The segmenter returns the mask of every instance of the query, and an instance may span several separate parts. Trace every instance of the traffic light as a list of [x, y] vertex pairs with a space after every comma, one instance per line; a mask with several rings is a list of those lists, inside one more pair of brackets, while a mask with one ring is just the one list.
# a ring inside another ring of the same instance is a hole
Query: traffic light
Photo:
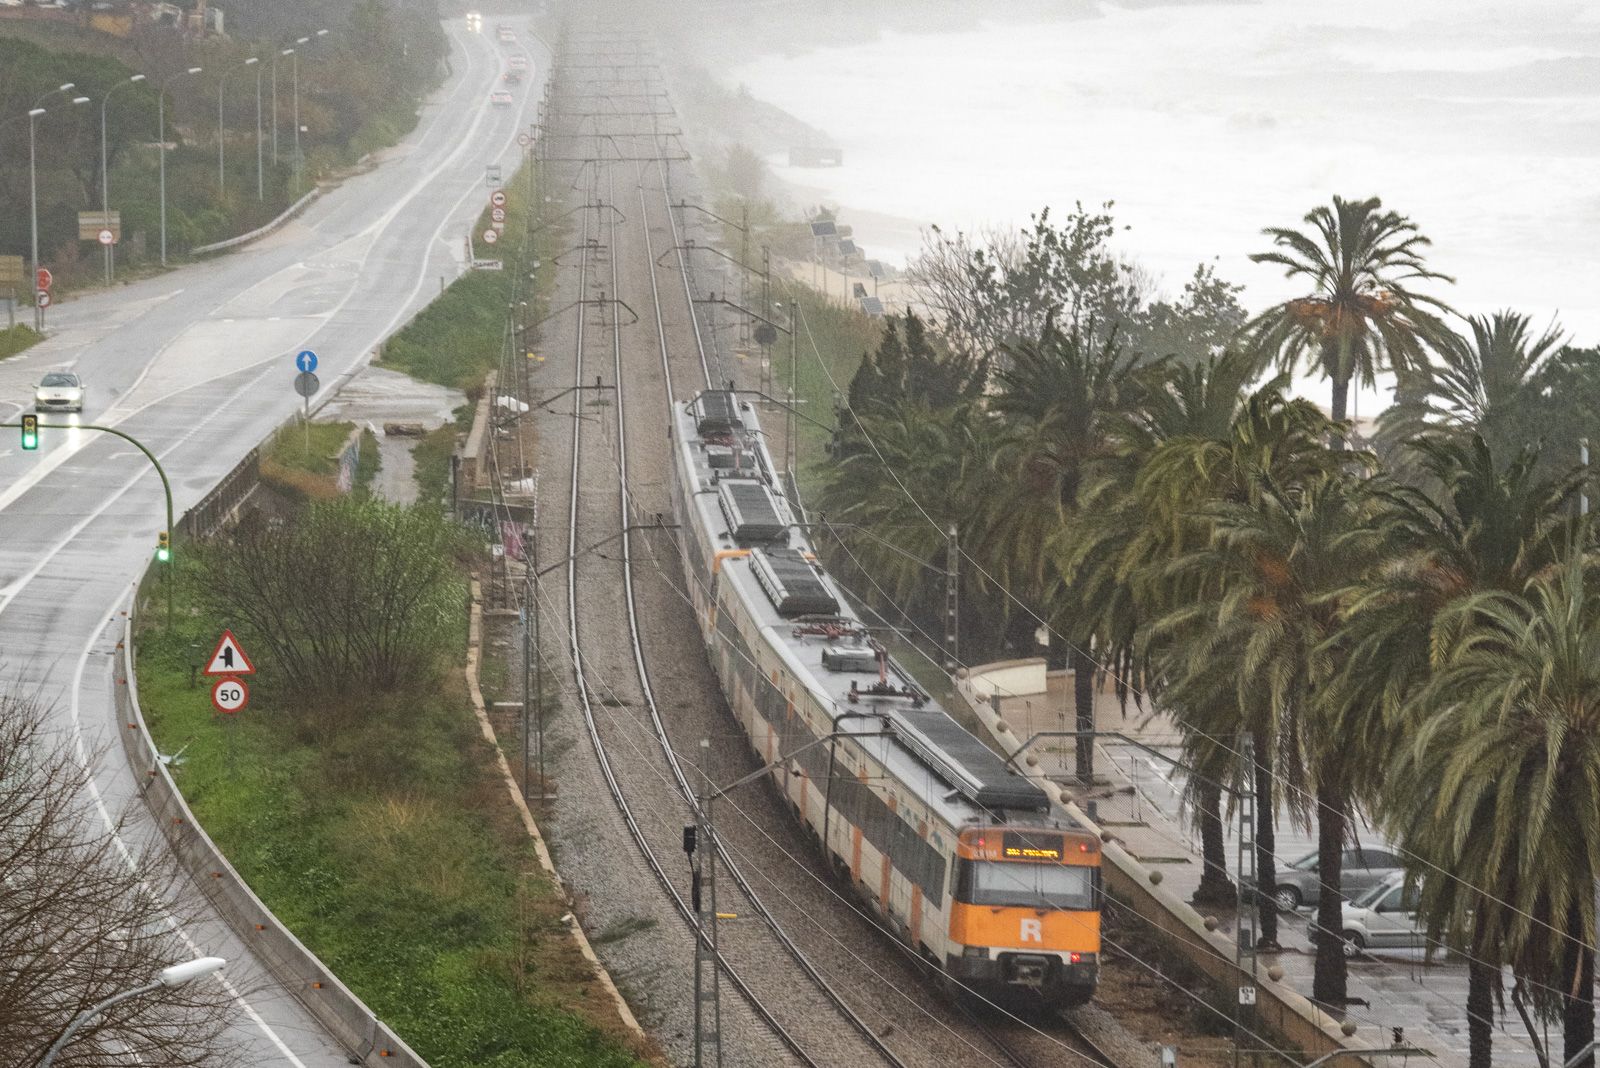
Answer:
[[166, 531], [161, 531], [158, 536], [158, 546], [156, 556], [159, 562], [165, 563], [170, 561], [170, 534]]
[[39, 422], [37, 414], [22, 414], [21, 419], [21, 447], [25, 452], [38, 449], [39, 435]]

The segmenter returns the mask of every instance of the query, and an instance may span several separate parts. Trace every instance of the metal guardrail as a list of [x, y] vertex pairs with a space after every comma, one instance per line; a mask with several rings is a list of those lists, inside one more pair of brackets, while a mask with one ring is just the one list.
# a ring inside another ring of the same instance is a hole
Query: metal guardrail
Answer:
[[128, 611], [117, 664], [116, 701], [124, 749], [142, 795], [178, 861], [237, 936], [285, 989], [299, 1000], [311, 1016], [361, 1064], [428, 1068], [427, 1062], [418, 1055], [293, 934], [250, 889], [195, 818], [158, 752], [139, 705], [134, 662], [134, 610]]
[[270, 233], [291, 219], [320, 194], [320, 189], [314, 188], [277, 217], [261, 227], [242, 235], [207, 245], [196, 247], [190, 250], [190, 255], [204, 255], [229, 249], [249, 242]]

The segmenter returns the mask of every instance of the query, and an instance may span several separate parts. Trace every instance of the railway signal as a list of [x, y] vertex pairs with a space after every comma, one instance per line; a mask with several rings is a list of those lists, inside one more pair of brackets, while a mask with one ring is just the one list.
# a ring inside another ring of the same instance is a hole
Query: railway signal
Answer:
[[39, 422], [37, 414], [22, 414], [21, 419], [21, 448], [25, 451], [32, 451], [38, 449], [39, 437]]

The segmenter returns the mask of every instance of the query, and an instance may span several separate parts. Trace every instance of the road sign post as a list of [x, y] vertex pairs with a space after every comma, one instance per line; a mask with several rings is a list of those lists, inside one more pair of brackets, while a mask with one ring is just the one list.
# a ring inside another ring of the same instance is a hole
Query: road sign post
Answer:
[[[309, 457], [309, 400], [320, 388], [319, 378], [310, 370], [304, 368], [295, 376], [294, 389], [303, 399], [303, 421], [305, 429], [305, 454]], [[311, 367], [316, 365], [316, 355], [308, 350], [297, 356], [297, 366], [303, 357], [309, 356]]]

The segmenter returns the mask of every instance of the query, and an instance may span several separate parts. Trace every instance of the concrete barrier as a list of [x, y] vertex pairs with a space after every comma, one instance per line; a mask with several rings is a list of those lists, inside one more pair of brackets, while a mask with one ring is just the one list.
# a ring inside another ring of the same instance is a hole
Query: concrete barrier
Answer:
[[[1042, 771], [1019, 762], [1017, 770], [1034, 781], [1079, 823], [1103, 838], [1103, 873], [1106, 889], [1166, 936], [1166, 941], [1232, 999], [1234, 990], [1252, 981], [1235, 963], [1233, 940], [1222, 932], [1207, 930], [1203, 916], [1186, 901], [1150, 879], [1151, 870], [1114, 841]], [[1316, 1056], [1355, 1048], [1342, 1032], [1340, 1022], [1283, 982], [1272, 980], [1263, 968], [1253, 981], [1257, 991], [1255, 1018], [1306, 1054]], [[1026, 696], [1045, 692], [1047, 677], [1043, 659], [1030, 659], [973, 667], [955, 681], [957, 693], [1008, 755], [1015, 755], [1027, 740], [1004, 724], [989, 702], [993, 696]], [[1360, 1044], [1370, 1047], [1370, 1037]]]
[[286, 990], [295, 995], [308, 1011], [361, 1064], [427, 1068], [427, 1063], [335, 976], [329, 968], [288, 930], [251, 890], [201, 827], [159, 756], [139, 705], [134, 662], [134, 612], [127, 612], [123, 639], [118, 646], [116, 700], [124, 749], [147, 806], [164, 833], [178, 861], [238, 937]]
[[190, 255], [205, 255], [230, 249], [249, 242], [271, 233], [296, 215], [320, 195], [320, 189], [314, 188], [275, 218], [255, 230], [232, 238], [191, 249]]

